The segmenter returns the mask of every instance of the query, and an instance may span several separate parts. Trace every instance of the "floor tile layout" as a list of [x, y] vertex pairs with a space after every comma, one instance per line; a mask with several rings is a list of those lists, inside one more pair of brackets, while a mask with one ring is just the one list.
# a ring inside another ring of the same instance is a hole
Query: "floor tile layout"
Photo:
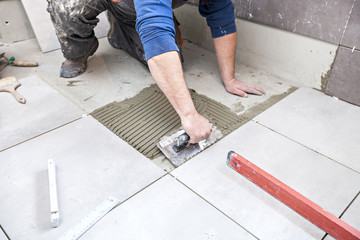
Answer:
[[84, 235], [84, 239], [127, 239], [132, 240], [139, 239], [172, 239], [176, 240], [191, 239], [253, 239], [257, 239], [242, 228], [202, 199], [189, 189], [170, 176], [166, 176], [121, 205], [104, 217], [102, 221], [92, 228], [89, 232]]
[[[115, 197], [122, 201], [128, 198], [162, 176], [165, 172], [104, 127], [90, 116], [81, 119], [0, 153], [0, 175], [3, 176], [0, 182], [0, 222], [11, 239], [55, 239], [84, 217], [91, 210], [110, 195]], [[47, 165], [48, 159], [54, 159], [57, 167], [57, 179], [59, 202], [60, 224], [58, 228], [52, 229], [50, 222], [50, 207]]]
[[[272, 175], [335, 215], [339, 216], [358, 192], [360, 188], [360, 174], [322, 156], [313, 151], [254, 122], [249, 122], [188, 162], [181, 167], [172, 172], [172, 174], [223, 212], [228, 215], [260, 239], [274, 239], [278, 238], [285, 239], [319, 239], [324, 235], [322, 231], [258, 187], [230, 168], [226, 164], [228, 151], [233, 150]], [[270, 226], [269, 222], [277, 222]], [[337, 189], [336, 193], [332, 189]]]
[[360, 173], [360, 157], [359, 153], [360, 145], [360, 126], [359, 122], [360, 116], [360, 108], [324, 94], [318, 91], [307, 88], [301, 88], [279, 103], [260, 114], [256, 119], [259, 123], [308, 147]]
[[16, 101], [14, 97], [9, 93], [3, 92], [0, 93], [0, 129], [1, 134], [0, 143], [0, 151], [4, 149], [36, 136], [74, 120], [80, 118], [82, 115], [83, 111], [43, 81], [38, 76], [33, 76], [17, 80], [22, 84], [17, 90], [26, 100], [26, 104], [22, 104]]

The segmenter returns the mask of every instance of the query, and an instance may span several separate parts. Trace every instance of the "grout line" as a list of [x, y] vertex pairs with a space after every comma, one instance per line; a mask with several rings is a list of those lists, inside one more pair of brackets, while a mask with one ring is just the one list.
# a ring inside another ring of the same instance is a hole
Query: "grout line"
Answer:
[[141, 192], [154, 184], [162, 179], [168, 175], [169, 175], [169, 173], [165, 173], [165, 174], [152, 182], [139, 190], [122, 201], [113, 208], [112, 207], [111, 211], [113, 210], [124, 203], [132, 198]]
[[283, 134], [278, 132], [273, 129], [262, 124], [257, 121], [251, 120], [255, 123], [260, 125], [278, 134], [279, 135], [284, 137], [312, 151], [334, 162], [350, 170], [359, 174], [360, 174], [360, 172], [352, 168], [329, 157], [301, 143]]
[[321, 240], [325, 240], [325, 238], [330, 234], [326, 233], [325, 234], [321, 239]]
[[8, 240], [10, 240], [10, 238], [5, 231], [1, 225], [0, 226], [0, 231], [2, 231]]
[[[152, 182], [136, 192], [124, 200], [122, 201], [110, 210], [112, 211], [119, 206], [135, 196], [139, 193], [146, 189], [147, 188], [151, 186], [162, 179], [163, 178], [168, 175], [170, 174], [167, 173], [165, 174]], [[2, 230], [5, 235], [6, 236], [8, 240], [10, 240], [9, 236], [8, 236], [0, 224], [0, 230]]]
[[72, 123], [81, 119], [83, 118], [81, 117], [78, 118], [66, 123], [59, 126], [51, 129], [35, 136], [20, 142], [4, 149], [0, 150], [0, 153], [6, 150], [10, 149], [26, 142], [31, 140], [48, 133], [55, 130]]
[[322, 240], [323, 240], [330, 234], [326, 233], [325, 234], [321, 239]]
[[339, 218], [341, 218], [353, 203], [360, 194], [360, 191], [359, 191], [352, 200], [349, 204], [340, 215]]
[[[350, 207], [357, 198], [358, 197], [360, 196], [360, 191], [359, 191], [352, 200], [349, 204], [340, 215], [338, 218], [340, 219]], [[329, 235], [327, 232], [321, 240], [323, 240]]]
[[259, 240], [260, 238], [257, 237], [252, 233], [244, 227], [241, 225], [228, 215], [215, 206], [202, 196], [196, 192], [191, 188], [181, 181], [178, 178], [171, 174], [168, 174], [171, 176], [176, 180], [187, 188], [203, 200], [222, 214], [247, 232], [254, 237]]
[[349, 14], [348, 18], [345, 24], [344, 30], [340, 40], [339, 45], [341, 45], [341, 43], [345, 34], [347, 27], [348, 24], [352, 13], [352, 11], [355, 5], [356, 1], [357, 0], [354, 0], [351, 8]]
[[354, 48], [352, 47], [341, 45], [338, 46], [344, 48], [345, 48], [352, 51], [353, 49], [355, 53], [355, 51], [358, 52], [359, 52], [359, 49], [358, 49], [360, 46]]

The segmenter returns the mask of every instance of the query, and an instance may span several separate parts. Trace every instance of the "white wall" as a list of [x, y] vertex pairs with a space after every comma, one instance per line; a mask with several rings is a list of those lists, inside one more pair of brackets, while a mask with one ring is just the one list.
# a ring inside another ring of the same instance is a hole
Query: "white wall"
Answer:
[[[294, 84], [298, 86], [309, 86], [317, 89], [321, 89], [321, 77], [327, 73], [331, 66], [334, 60], [338, 46], [333, 44], [314, 39], [289, 32], [239, 19], [236, 19], [238, 36], [237, 47], [236, 60], [240, 63], [251, 67], [260, 69]], [[197, 6], [188, 4], [180, 8], [176, 9], [175, 13], [180, 23], [180, 27], [182, 31], [183, 38], [189, 40], [198, 44], [205, 48], [213, 51], [213, 47], [210, 32], [205, 21], [198, 12]]]

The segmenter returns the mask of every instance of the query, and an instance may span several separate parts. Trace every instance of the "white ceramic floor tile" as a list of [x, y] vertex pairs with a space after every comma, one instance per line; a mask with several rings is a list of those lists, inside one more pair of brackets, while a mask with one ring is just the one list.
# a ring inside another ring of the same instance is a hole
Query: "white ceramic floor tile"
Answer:
[[[51, 21], [50, 15], [47, 11], [47, 1], [39, 0], [21, 0], [31, 24], [42, 51], [47, 52], [61, 48], [55, 33], [55, 29]], [[98, 38], [105, 37], [109, 28], [109, 23], [104, 12], [98, 16], [100, 21], [95, 29], [95, 33]]]
[[18, 80], [22, 85], [17, 90], [26, 100], [26, 104], [18, 103], [10, 93], [4, 92], [0, 92], [0, 131], [1, 135], [0, 142], [0, 151], [4, 149], [43, 133], [76, 119], [82, 116], [82, 110], [68, 100], [35, 75], [31, 77]]
[[245, 178], [226, 165], [227, 154], [232, 149], [272, 175], [332, 213], [339, 216], [343, 210], [360, 189], [360, 174], [349, 169], [260, 125], [253, 122], [249, 122], [174, 171], [173, 174], [180, 180], [247, 229], [261, 239], [319, 239], [325, 234], [319, 229]]
[[8, 239], [2, 230], [0, 228], [0, 240], [8, 240]]
[[342, 101], [333, 98], [313, 89], [301, 88], [280, 102], [259, 115], [257, 119], [260, 123], [278, 132], [343, 164], [359, 172], [360, 172], [360, 157], [359, 153], [360, 145], [360, 126], [359, 122], [360, 118], [360, 108]]
[[124, 203], [112, 211], [88, 232], [84, 235], [84, 239], [142, 239], [150, 240], [153, 239], [170, 239], [175, 240], [194, 239], [198, 240], [203, 239], [256, 239], [239, 226], [195, 194], [172, 177], [168, 175]]
[[[162, 176], [164, 172], [158, 167], [91, 117], [86, 117], [14, 147], [0, 153], [0, 174], [1, 178], [0, 185], [0, 222], [11, 239], [55, 239], [80, 220], [91, 210], [110, 195], [122, 200], [127, 198]], [[48, 179], [47, 170], [47, 161], [51, 157], [57, 165], [57, 175], [60, 217], [60, 226], [53, 230], [50, 223]]]

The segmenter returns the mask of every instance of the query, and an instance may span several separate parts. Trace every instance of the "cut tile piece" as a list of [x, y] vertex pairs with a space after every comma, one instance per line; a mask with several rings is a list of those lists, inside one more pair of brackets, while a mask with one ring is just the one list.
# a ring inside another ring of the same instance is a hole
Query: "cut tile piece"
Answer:
[[301, 34], [336, 44], [339, 44], [351, 9], [355, 0], [344, 0], [340, 3], [336, 0], [330, 0], [326, 1], [318, 0], [310, 0], [291, 2], [284, 0], [256, 1], [239, 0], [235, 1], [236, 12], [237, 16], [248, 20], [276, 27], [293, 32]]
[[[73, 226], [109, 196], [113, 196], [122, 201], [129, 197], [159, 178], [164, 175], [163, 171], [91, 117], [86, 117], [0, 153], [0, 175], [2, 179], [0, 183], [0, 222], [11, 239], [55, 239]], [[59, 202], [60, 224], [58, 228], [52, 229], [50, 222], [50, 206], [47, 167], [47, 162], [49, 158], [54, 159], [57, 169], [57, 185]]]
[[[341, 45], [346, 46], [350, 48], [354, 48], [360, 50], [360, 1], [355, 1], [347, 26], [345, 30], [344, 36], [341, 42]], [[354, 66], [359, 66], [355, 64], [354, 64]]]
[[[31, 24], [41, 49], [43, 52], [47, 52], [55, 50], [60, 48], [60, 45], [56, 36], [55, 29], [51, 21], [50, 14], [46, 11], [47, 7], [47, 1], [39, 0], [21, 0]], [[95, 34], [98, 38], [105, 37], [109, 28], [109, 23], [104, 12], [98, 16], [100, 21], [95, 29]]]
[[119, 206], [111, 212], [89, 231], [84, 236], [85, 239], [145, 239], [149, 240], [154, 239], [170, 239], [174, 240], [193, 239], [256, 239], [241, 227], [228, 218], [194, 193], [183, 185], [170, 176], [166, 176]]
[[249, 122], [191, 160], [172, 172], [177, 178], [260, 239], [320, 239], [325, 233], [296, 213], [226, 165], [228, 151], [233, 150], [278, 179], [338, 217], [360, 188], [360, 174], [353, 171], [335, 162], [260, 125], [253, 122]]
[[4, 92], [0, 92], [0, 110], [1, 108], [0, 123], [1, 134], [0, 143], [0, 151], [4, 149], [36, 136], [50, 130], [60, 126], [81, 117], [82, 111], [76, 106], [36, 76], [33, 76], [28, 78], [17, 80], [22, 84], [17, 90], [26, 100], [26, 104], [19, 104], [10, 93]]
[[293, 93], [289, 96], [265, 111], [256, 118], [259, 122], [267, 127], [296, 141], [359, 172], [360, 172], [360, 158], [359, 154], [360, 144], [360, 128], [359, 122], [360, 116], [360, 108], [358, 107], [325, 95], [324, 93], [308, 88], [301, 88]]
[[356, 105], [360, 106], [360, 96], [359, 92], [360, 86], [360, 68], [357, 66], [360, 66], [360, 51], [347, 48], [343, 47], [340, 47], [337, 54], [331, 73], [326, 90], [326, 93], [332, 96], [335, 96], [343, 100], [347, 101]]

